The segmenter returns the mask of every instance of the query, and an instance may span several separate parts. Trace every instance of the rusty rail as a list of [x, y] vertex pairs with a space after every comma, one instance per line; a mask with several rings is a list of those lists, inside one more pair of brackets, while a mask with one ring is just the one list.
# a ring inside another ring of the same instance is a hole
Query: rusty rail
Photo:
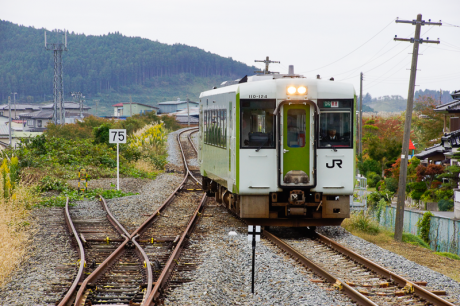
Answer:
[[399, 285], [403, 287], [407, 285], [411, 286], [414, 290], [414, 294], [422, 298], [435, 305], [450, 306], [455, 305], [434, 294], [426, 289], [408, 280], [401, 276], [396, 274], [358, 254], [353, 251], [346, 248], [334, 241], [320, 234], [315, 233], [316, 238], [326, 245], [345, 255], [349, 257], [355, 261], [365, 266], [371, 270], [384, 277], [390, 279], [394, 281]]
[[201, 201], [199, 205], [196, 209], [186, 229], [182, 234], [178, 243], [176, 247], [165, 265], [161, 274], [156, 282], [154, 287], [148, 297], [142, 305], [145, 306], [155, 305], [155, 301], [157, 300], [160, 295], [160, 291], [165, 285], [169, 277], [173, 271], [181, 252], [183, 247], [183, 243], [188, 235], [190, 234], [194, 226], [198, 220], [200, 215], [200, 211], [204, 208], [204, 204], [207, 198], [206, 194], [204, 194]]
[[299, 252], [272, 234], [265, 230], [264, 229], [263, 234], [267, 239], [299, 261], [304, 265], [311, 269], [315, 273], [320, 276], [326, 279], [328, 282], [338, 284], [336, 285], [341, 286], [345, 294], [346, 294], [353, 300], [360, 305], [368, 306], [369, 305], [374, 306], [378, 306], [365, 296], [358, 292], [348, 285], [343, 281], [326, 271], [318, 265], [304, 256]]
[[58, 305], [62, 306], [66, 305], [71, 302], [70, 300], [75, 291], [82, 276], [84, 271], [85, 261], [85, 254], [83, 246], [76, 230], [71, 219], [69, 209], [69, 199], [67, 196], [66, 200], [65, 211], [65, 220], [70, 231], [71, 235], [73, 235], [77, 242], [79, 249], [80, 263], [78, 272], [76, 277], [70, 288], [67, 293]]
[[[186, 168], [186, 172], [185, 176], [189, 175], [195, 180], [197, 184], [202, 185], [202, 184], [192, 173], [189, 169], [187, 163], [185, 155], [180, 139], [181, 134], [188, 131], [193, 130], [199, 131], [198, 130], [197, 128], [193, 128], [184, 131], [178, 134], [177, 139], [179, 145], [181, 150], [183, 162], [184, 162], [184, 167]], [[196, 149], [193, 144], [193, 142], [190, 137], [190, 133], [188, 136], [188, 139], [195, 151], [196, 151]]]

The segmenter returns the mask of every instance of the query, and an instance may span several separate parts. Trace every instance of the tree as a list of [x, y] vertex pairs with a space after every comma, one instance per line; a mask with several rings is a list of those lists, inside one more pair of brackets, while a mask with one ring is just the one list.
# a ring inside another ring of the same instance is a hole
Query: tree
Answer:
[[427, 189], [430, 189], [433, 182], [437, 175], [441, 174], [444, 172], [444, 168], [442, 165], [430, 164], [426, 167], [420, 164], [416, 169], [417, 171], [417, 182], [422, 182], [423, 180], [426, 184]]
[[421, 96], [415, 101], [414, 114], [412, 121], [412, 128], [418, 147], [422, 148], [431, 146], [438, 142], [440, 137], [443, 135], [444, 118], [444, 114], [434, 112], [435, 107], [440, 103], [430, 96]]

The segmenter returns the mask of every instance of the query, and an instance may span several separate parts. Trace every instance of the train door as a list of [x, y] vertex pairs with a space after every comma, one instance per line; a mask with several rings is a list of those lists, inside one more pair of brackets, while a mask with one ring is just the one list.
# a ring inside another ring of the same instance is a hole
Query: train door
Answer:
[[309, 185], [312, 179], [309, 175], [310, 163], [310, 109], [310, 105], [300, 104], [291, 104], [293, 105], [284, 104], [282, 112], [282, 133], [280, 133], [282, 146], [281, 151], [281, 175], [280, 182], [282, 186], [304, 186]]

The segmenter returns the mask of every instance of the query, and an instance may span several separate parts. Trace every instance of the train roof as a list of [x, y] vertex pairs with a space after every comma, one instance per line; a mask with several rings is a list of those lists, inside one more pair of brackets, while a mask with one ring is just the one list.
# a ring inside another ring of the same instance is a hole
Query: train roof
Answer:
[[275, 98], [284, 98], [279, 95], [279, 92], [283, 92], [283, 97], [285, 91], [283, 88], [291, 84], [294, 85], [300, 84], [313, 87], [312, 94], [314, 93], [315, 99], [342, 98], [353, 98], [355, 95], [355, 91], [353, 85], [349, 83], [337, 82], [332, 79], [328, 80], [311, 78], [307, 78], [300, 75], [289, 75], [272, 74], [268, 75], [256, 75], [237, 80], [224, 82], [221, 87], [215, 88], [201, 93], [199, 98], [215, 95], [239, 91], [241, 94], [242, 92], [260, 94], [262, 91], [272, 93]]

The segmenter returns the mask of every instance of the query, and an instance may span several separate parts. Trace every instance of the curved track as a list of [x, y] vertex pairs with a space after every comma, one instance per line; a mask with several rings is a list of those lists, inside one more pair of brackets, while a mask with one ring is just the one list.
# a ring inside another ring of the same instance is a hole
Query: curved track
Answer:
[[[66, 207], [66, 221], [79, 247], [81, 261], [78, 274], [70, 289], [59, 305], [154, 305], [165, 287], [179, 257], [184, 244], [194, 227], [204, 206], [206, 195], [202, 195], [201, 188], [196, 188], [201, 182], [193, 175], [187, 164], [187, 159], [191, 158], [190, 153], [186, 154], [184, 148], [186, 144], [182, 143], [181, 135], [187, 132], [194, 131], [198, 129], [187, 129], [178, 134], [177, 141], [182, 153], [185, 171], [184, 179], [167, 200], [138, 228], [130, 235], [114, 217], [101, 196], [101, 202], [107, 213], [107, 218], [118, 233], [118, 238], [107, 234], [107, 229], [95, 228], [85, 231], [95, 235], [86, 237], [75, 228]], [[100, 243], [105, 241], [108, 245], [102, 249], [111, 251], [105, 253], [105, 259], [99, 264], [94, 258], [90, 267], [95, 269], [90, 274], [85, 261], [88, 257], [90, 243]], [[85, 269], [89, 275], [80, 285], [78, 292], [76, 290], [83, 277]], [[196, 151], [192, 142], [191, 147]], [[101, 224], [92, 224], [97, 227]], [[84, 245], [87, 249], [85, 254]]]

